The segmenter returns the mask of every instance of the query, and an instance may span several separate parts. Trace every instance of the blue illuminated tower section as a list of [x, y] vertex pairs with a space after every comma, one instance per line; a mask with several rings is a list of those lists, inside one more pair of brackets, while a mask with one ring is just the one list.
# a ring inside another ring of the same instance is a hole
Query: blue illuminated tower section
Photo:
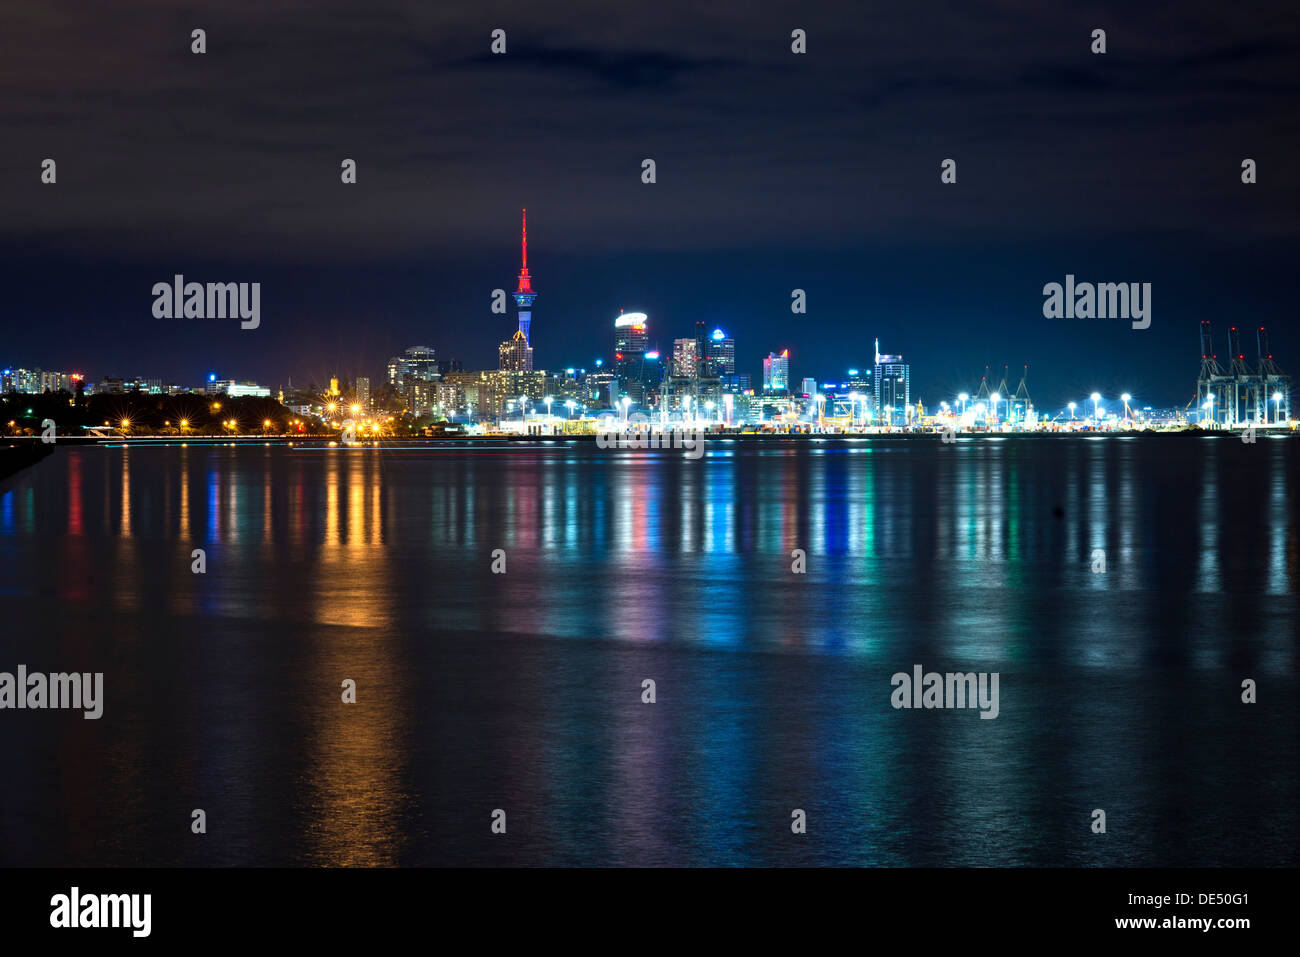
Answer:
[[527, 242], [526, 207], [522, 212], [522, 267], [518, 279], [518, 289], [512, 294], [518, 309], [518, 330], [526, 340], [530, 340], [531, 307], [537, 295], [532, 288], [527, 262]]

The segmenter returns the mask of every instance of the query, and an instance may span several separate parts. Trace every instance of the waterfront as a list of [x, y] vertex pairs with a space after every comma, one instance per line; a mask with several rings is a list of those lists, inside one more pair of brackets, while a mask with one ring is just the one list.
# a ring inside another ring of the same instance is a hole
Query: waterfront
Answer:
[[[104, 671], [105, 715], [0, 712], [0, 756], [13, 783], [0, 798], [0, 860], [9, 864], [953, 864], [1208, 865], [1295, 864], [1300, 831], [1300, 709], [1295, 709], [1298, 443], [1281, 438], [1082, 436], [1036, 440], [707, 442], [704, 458], [567, 443], [355, 449], [275, 446], [63, 447], [0, 498], [0, 578], [7, 639], [1, 669]], [[891, 673], [925, 668], [1001, 673], [1000, 715], [891, 709]], [[808, 835], [790, 834], [791, 808], [808, 811]], [[1241, 679], [1259, 681], [1259, 704], [1241, 704]], [[190, 834], [190, 809], [207, 811], [208, 834]], [[1107, 810], [1107, 834], [1089, 832], [1091, 809]], [[489, 832], [493, 809], [508, 811], [507, 835]], [[357, 705], [339, 701], [343, 678], [357, 680]], [[192, 548], [206, 549], [207, 574], [191, 573]], [[791, 574], [792, 549], [806, 551], [807, 574]], [[657, 681], [657, 703], [641, 703], [642, 679]], [[492, 574], [492, 550], [505, 550], [506, 574]]]

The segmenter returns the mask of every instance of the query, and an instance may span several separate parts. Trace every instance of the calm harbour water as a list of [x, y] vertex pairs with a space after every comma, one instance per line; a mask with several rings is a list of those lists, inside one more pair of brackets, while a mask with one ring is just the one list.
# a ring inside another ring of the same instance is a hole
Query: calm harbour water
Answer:
[[[19, 477], [0, 498], [0, 671], [104, 671], [104, 717], [88, 722], [77, 712], [0, 710], [0, 863], [12, 865], [542, 865], [1295, 865], [1300, 862], [1300, 709], [1297, 705], [1300, 441], [1159, 436], [798, 443], [710, 442], [704, 458], [561, 443], [491, 448], [334, 449], [278, 446], [67, 447]], [[932, 671], [999, 672], [1000, 712], [892, 709], [890, 676], [919, 664]], [[191, 809], [206, 810], [208, 833], [190, 834]], [[791, 834], [791, 809], [807, 811], [808, 834]], [[1258, 681], [1259, 703], [1241, 703], [1242, 679]], [[191, 549], [206, 549], [207, 574], [191, 573]], [[1107, 811], [1107, 834], [1090, 832], [1092, 809]], [[807, 574], [791, 574], [792, 549], [806, 550]], [[340, 702], [343, 679], [357, 681], [357, 704]], [[507, 834], [490, 833], [491, 813], [506, 810]], [[657, 703], [641, 703], [643, 678], [657, 682]], [[493, 549], [505, 550], [506, 574], [492, 574]], [[1093, 574], [1093, 550], [1105, 550], [1107, 572]]]

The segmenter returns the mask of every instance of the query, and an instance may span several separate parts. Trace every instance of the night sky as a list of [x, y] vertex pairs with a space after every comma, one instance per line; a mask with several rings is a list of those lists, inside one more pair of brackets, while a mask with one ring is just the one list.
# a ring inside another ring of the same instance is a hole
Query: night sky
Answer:
[[[736, 337], [739, 369], [760, 380], [762, 355], [789, 347], [792, 378], [832, 379], [871, 360], [873, 339], [913, 364], [913, 395], [930, 404], [977, 386], [985, 365], [1010, 365], [1012, 388], [1028, 363], [1030, 392], [1041, 407], [1129, 390], [1138, 404], [1186, 405], [1199, 367], [1198, 321], [1212, 320], [1223, 357], [1228, 324], [1268, 325], [1281, 368], [1300, 372], [1300, 337], [1295, 330], [1300, 19], [1294, 3], [1095, 3], [1062, 10], [1040, 2], [744, 3], [483, 2], [456, 6], [424, 2], [6, 3], [0, 9], [0, 364], [199, 383], [210, 372], [269, 385], [323, 383], [329, 374], [381, 376], [386, 357], [422, 343], [470, 368], [496, 368], [496, 344], [513, 332], [515, 317], [490, 314], [490, 291], [515, 288], [520, 206], [529, 208], [535, 366], [554, 370], [608, 356], [618, 309], [649, 312], [652, 338], [665, 352], [700, 319]], [[242, 332], [237, 320], [154, 319], [151, 286], [180, 272], [192, 280], [261, 282], [261, 328]], [[1080, 281], [1153, 283], [1153, 323], [1143, 332], [1122, 320], [1045, 320], [1042, 287], [1070, 273]], [[342, 158], [358, 161], [358, 185], [340, 184]], [[808, 315], [790, 313], [790, 290], [807, 290]], [[488, 53], [493, 28], [507, 30], [507, 54]], [[58, 184], [40, 184], [43, 158], [58, 161]], [[792, 29], [807, 30], [808, 54], [790, 53]], [[957, 160], [958, 183], [940, 184], [940, 162]], [[1259, 183], [1242, 185], [1241, 161], [1257, 160]], [[207, 30], [207, 54], [189, 52], [194, 27]], [[1107, 54], [1090, 53], [1092, 29], [1107, 30]], [[657, 161], [657, 184], [641, 183], [643, 158]]]

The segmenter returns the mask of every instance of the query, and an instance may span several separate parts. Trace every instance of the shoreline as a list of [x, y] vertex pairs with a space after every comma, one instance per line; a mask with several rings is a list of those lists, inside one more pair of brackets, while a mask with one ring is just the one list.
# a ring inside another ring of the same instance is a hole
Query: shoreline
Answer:
[[[1104, 439], [1133, 439], [1156, 440], [1217, 438], [1242, 441], [1243, 430], [1202, 430], [1194, 428], [1174, 431], [1134, 430], [1101, 431], [960, 432], [947, 441], [941, 432], [843, 433], [696, 433], [704, 443], [773, 444], [848, 444], [908, 442], [954, 444], [976, 441], [1058, 441]], [[38, 436], [8, 437], [8, 447], [0, 447], [0, 475], [0, 481], [41, 460], [53, 451], [55, 445], [91, 446], [95, 445], [147, 447], [160, 446], [281, 446], [321, 448], [340, 447], [338, 436], [283, 436], [279, 435], [189, 436], [166, 435], [162, 436], [59, 436], [55, 444], [42, 443]], [[467, 447], [507, 444], [526, 446], [565, 444], [596, 444], [597, 434], [565, 435], [496, 434], [398, 437], [356, 442], [351, 448], [391, 448], [439, 446]], [[1284, 427], [1265, 427], [1256, 429], [1257, 438], [1289, 438], [1300, 435], [1300, 430]], [[634, 438], [639, 433], [614, 433]], [[652, 435], [669, 437], [673, 432], [657, 433]], [[622, 450], [635, 451], [634, 446]]]

